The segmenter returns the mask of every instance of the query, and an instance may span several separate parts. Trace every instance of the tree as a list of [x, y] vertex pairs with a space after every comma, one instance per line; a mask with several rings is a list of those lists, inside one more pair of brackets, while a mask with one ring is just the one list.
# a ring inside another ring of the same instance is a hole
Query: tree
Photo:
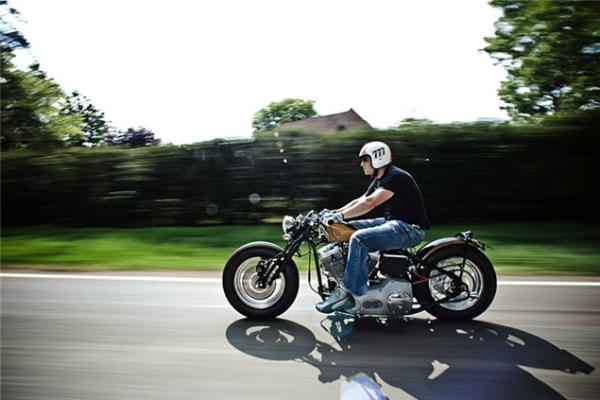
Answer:
[[22, 34], [14, 27], [10, 19], [19, 15], [16, 10], [8, 6], [7, 1], [0, 1], [0, 24], [1, 76], [0, 80], [1, 88], [1, 104], [0, 108], [2, 132], [1, 137], [1, 146], [3, 151], [13, 149], [23, 148], [44, 149], [63, 146], [62, 140], [65, 135], [76, 136], [82, 134], [79, 125], [81, 121], [80, 115], [64, 115], [61, 111], [66, 100], [66, 96], [60, 87], [41, 70], [38, 64], [34, 64], [24, 71], [17, 68], [12, 62], [15, 50], [28, 48], [29, 44]]
[[511, 117], [516, 120], [551, 114], [579, 113], [600, 108], [600, 2], [591, 0], [576, 1], [568, 0], [490, 0], [491, 5], [502, 9], [503, 15], [496, 23], [495, 37], [484, 38], [490, 44], [484, 49], [508, 70], [508, 80], [502, 82], [499, 94], [502, 100], [507, 104], [505, 108]]
[[38, 65], [33, 65], [26, 71], [19, 70], [9, 62], [2, 72], [1, 109], [1, 119], [2, 131], [1, 142], [2, 150], [25, 148], [40, 150], [64, 146], [63, 137], [68, 136], [74, 137], [82, 135], [80, 127], [81, 119], [80, 115], [65, 115], [61, 111], [66, 100], [66, 97], [60, 86], [46, 76], [44, 72], [40, 70]]
[[274, 129], [280, 124], [312, 117], [317, 115], [314, 106], [315, 101], [311, 100], [305, 100], [294, 98], [287, 98], [278, 102], [273, 102], [260, 110], [255, 114], [252, 122], [252, 126], [256, 132]]
[[120, 131], [113, 135], [109, 135], [108, 140], [108, 144], [125, 146], [133, 148], [140, 147], [152, 146], [160, 144], [160, 139], [156, 139], [153, 132], [143, 127], [139, 127], [137, 128], [129, 128], [125, 131]]
[[25, 37], [16, 29], [11, 21], [11, 19], [19, 18], [20, 14], [16, 9], [9, 6], [7, 0], [0, 0], [0, 42], [2, 50], [2, 55], [3, 61], [5, 53], [12, 54], [13, 51], [19, 49], [29, 48], [29, 43]]
[[103, 144], [107, 139], [109, 128], [108, 124], [104, 117], [104, 113], [99, 110], [92, 104], [88, 98], [75, 91], [67, 98], [66, 104], [62, 111], [63, 115], [79, 115], [82, 120], [80, 127], [81, 129], [81, 135], [73, 136], [66, 135], [64, 139], [68, 144], [79, 146], [93, 147]]
[[397, 125], [399, 126], [414, 125], [422, 125], [424, 126], [433, 124], [433, 121], [430, 120], [426, 118], [421, 118], [407, 117], [400, 121], [401, 122]]

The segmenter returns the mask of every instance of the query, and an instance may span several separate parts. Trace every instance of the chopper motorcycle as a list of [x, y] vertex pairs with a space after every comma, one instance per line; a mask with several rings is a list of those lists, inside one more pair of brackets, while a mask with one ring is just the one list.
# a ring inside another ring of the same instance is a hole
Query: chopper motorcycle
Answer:
[[[361, 296], [353, 296], [355, 304], [352, 308], [342, 311], [357, 317], [398, 318], [425, 311], [440, 319], [455, 320], [469, 320], [475, 318], [487, 309], [495, 296], [497, 281], [493, 265], [484, 253], [485, 245], [474, 237], [469, 230], [455, 236], [437, 239], [416, 249], [402, 249], [369, 253], [369, 273], [368, 292]], [[308, 256], [308, 281], [310, 288], [323, 299], [327, 298], [342, 281], [348, 253], [348, 243], [356, 228], [345, 222], [331, 222], [331, 211], [308, 211], [295, 217], [285, 216], [282, 222], [283, 238], [287, 243], [284, 248], [269, 242], [251, 242], [239, 248], [231, 255], [224, 268], [222, 279], [224, 292], [230, 304], [240, 313], [251, 319], [272, 319], [283, 313], [293, 304], [299, 289], [299, 273], [292, 256]], [[311, 278], [312, 258], [318, 287], [313, 287]], [[302, 255], [301, 248], [303, 244], [308, 244], [308, 251]]]

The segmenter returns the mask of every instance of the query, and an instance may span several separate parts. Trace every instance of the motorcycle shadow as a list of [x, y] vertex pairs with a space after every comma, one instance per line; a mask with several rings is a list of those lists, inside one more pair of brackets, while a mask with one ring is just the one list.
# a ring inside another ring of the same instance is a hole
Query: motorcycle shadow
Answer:
[[282, 319], [271, 321], [255, 321], [243, 319], [234, 322], [227, 328], [226, 335], [228, 342], [242, 352], [255, 357], [271, 360], [297, 360], [310, 364], [319, 370], [318, 381], [329, 382], [363, 373], [375, 379], [375, 374], [390, 385], [400, 388], [416, 398], [506, 399], [512, 396], [531, 399], [563, 399], [563, 396], [520, 366], [561, 371], [568, 374], [591, 373], [594, 368], [568, 352], [541, 338], [515, 328], [479, 321], [456, 323], [409, 318], [386, 323], [373, 319], [353, 319], [342, 314], [336, 314], [323, 320], [320, 325], [337, 341], [337, 346], [318, 340], [311, 330], [297, 323]]

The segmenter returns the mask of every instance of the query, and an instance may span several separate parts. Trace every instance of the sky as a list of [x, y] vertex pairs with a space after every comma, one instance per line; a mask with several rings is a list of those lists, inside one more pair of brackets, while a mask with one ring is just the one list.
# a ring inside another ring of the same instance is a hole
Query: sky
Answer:
[[67, 91], [77, 90], [103, 111], [116, 128], [143, 126], [152, 130], [163, 143], [185, 144], [220, 138], [252, 136], [252, 115], [269, 103], [291, 97], [314, 100], [316, 111], [321, 115], [342, 112], [352, 108], [374, 127], [385, 128], [396, 125], [405, 118], [425, 118], [441, 122], [506, 119], [496, 92], [507, 73], [482, 49], [485, 45], [484, 36], [493, 36], [495, 20], [502, 14], [483, 0], [379, 0], [369, 1], [307, 0], [297, 1], [275, 0], [164, 1], [142, 0], [13, 0], [9, 3], [19, 10], [25, 22], [18, 26], [32, 44], [28, 55], [35, 57], [43, 70]]

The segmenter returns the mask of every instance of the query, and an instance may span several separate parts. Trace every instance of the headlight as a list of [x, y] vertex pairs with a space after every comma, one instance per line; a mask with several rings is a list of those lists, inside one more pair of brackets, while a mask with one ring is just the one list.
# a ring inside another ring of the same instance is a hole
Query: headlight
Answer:
[[291, 216], [285, 216], [283, 219], [282, 224], [282, 228], [284, 233], [287, 234], [295, 225], [295, 218]]

